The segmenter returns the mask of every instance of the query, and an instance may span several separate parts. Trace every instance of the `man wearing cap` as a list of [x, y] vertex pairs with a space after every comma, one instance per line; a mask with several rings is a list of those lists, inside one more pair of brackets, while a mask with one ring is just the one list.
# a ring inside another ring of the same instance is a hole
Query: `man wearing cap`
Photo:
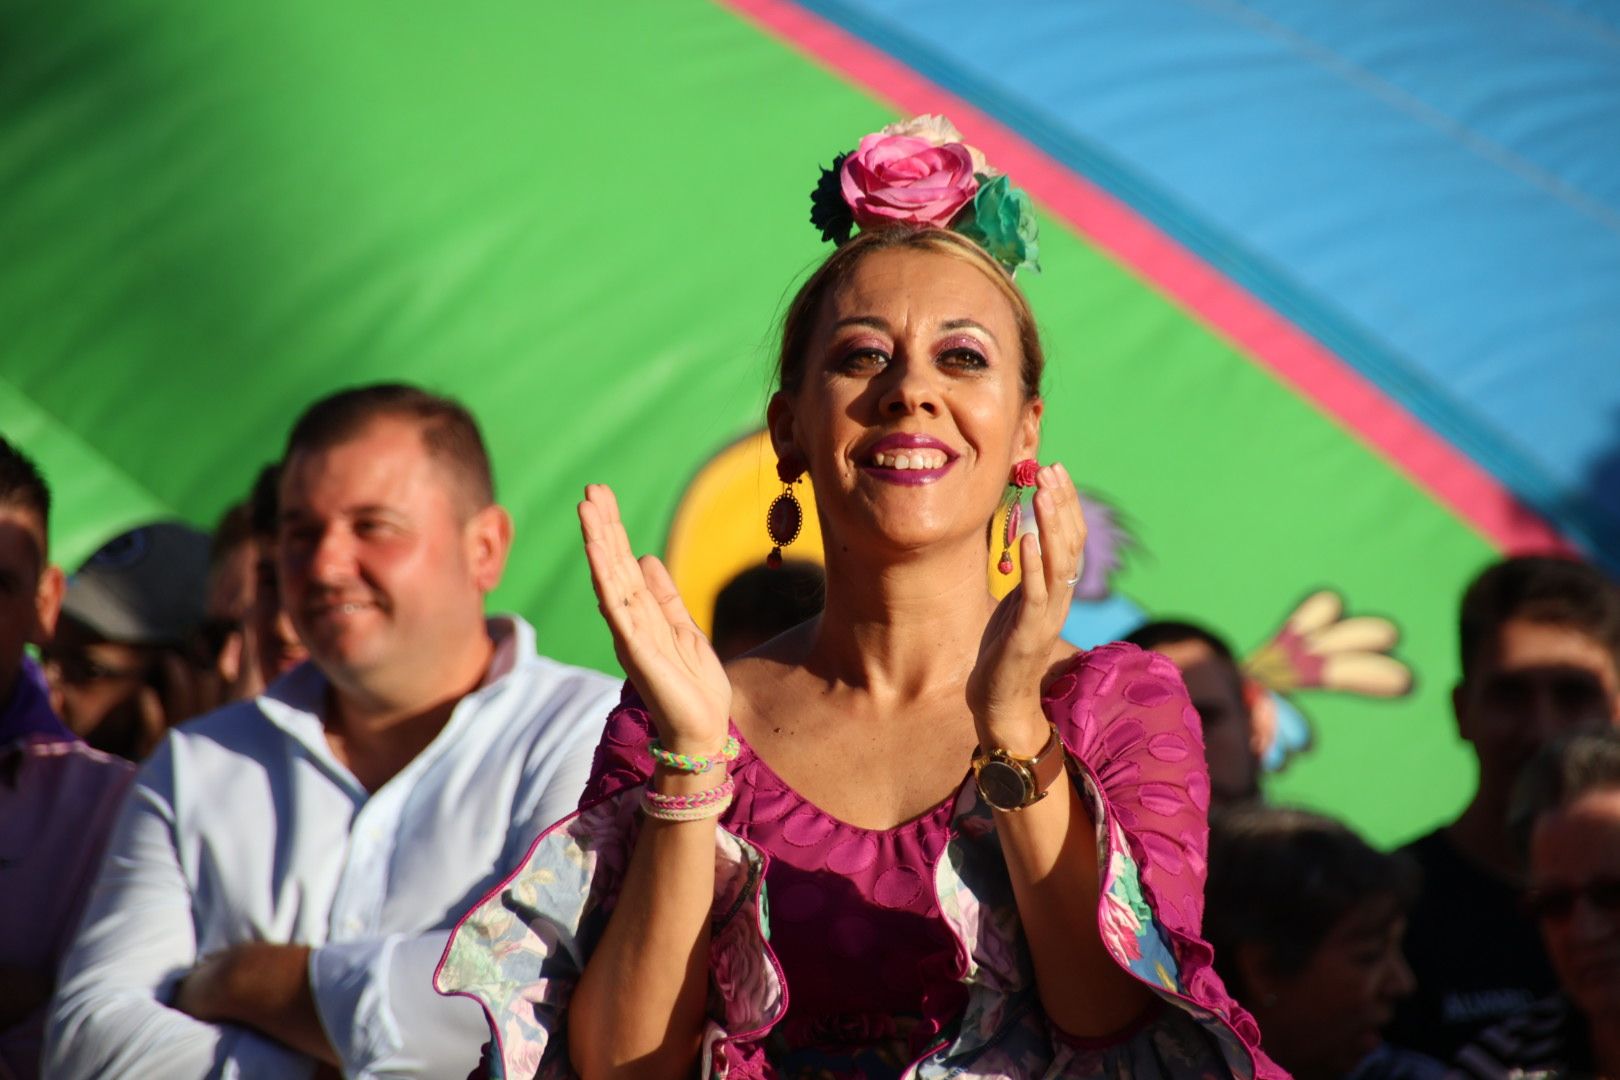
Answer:
[[105, 542], [69, 579], [62, 615], [44, 658], [54, 706], [70, 728], [96, 748], [139, 762], [148, 755], [170, 727], [214, 704], [199, 693], [200, 670], [192, 655], [204, 616], [208, 584], [210, 541], [208, 534], [179, 522], [157, 522], [130, 529]]
[[618, 683], [536, 655], [532, 628], [515, 617], [485, 618], [484, 601], [501, 576], [511, 541], [511, 521], [494, 499], [487, 454], [472, 417], [458, 404], [411, 387], [386, 384], [341, 392], [312, 406], [292, 429], [282, 466], [276, 556], [281, 599], [311, 657], [258, 696], [174, 728], [143, 769], [117, 828], [77, 940], [65, 961], [47, 1035], [46, 1067], [54, 1077], [309, 1077], [339, 1071], [356, 1077], [464, 1077], [477, 1062], [488, 1031], [475, 1003], [436, 996], [430, 980], [455, 919], [515, 869], [536, 834], [575, 808]]
[[62, 724], [51, 708], [40, 671], [24, 654], [25, 643], [39, 644], [49, 636], [62, 599], [62, 572], [49, 563], [46, 541], [50, 494], [36, 466], [22, 453], [0, 437], [0, 1078], [30, 1080], [37, 1076], [46, 1005], [55, 983], [56, 969], [72, 935], [116, 813], [134, 773], [129, 763], [91, 749]]

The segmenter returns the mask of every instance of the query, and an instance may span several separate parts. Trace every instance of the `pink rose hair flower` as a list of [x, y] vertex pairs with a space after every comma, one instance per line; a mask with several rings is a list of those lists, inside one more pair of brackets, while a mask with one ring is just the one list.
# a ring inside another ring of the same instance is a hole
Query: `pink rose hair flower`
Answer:
[[866, 228], [901, 222], [945, 228], [974, 197], [979, 187], [970, 150], [959, 142], [935, 145], [929, 139], [906, 135], [886, 135], [881, 132], [863, 137], [856, 151], [843, 160], [840, 179], [842, 193], [857, 223]]
[[1029, 198], [987, 162], [981, 151], [963, 141], [962, 135], [944, 116], [928, 114], [897, 122], [863, 138], [855, 151], [838, 154], [822, 172], [811, 194], [810, 220], [824, 239], [840, 245], [850, 240], [857, 227], [868, 230], [902, 224], [953, 230], [974, 242], [1012, 275], [1024, 268], [1039, 272], [1036, 219]]

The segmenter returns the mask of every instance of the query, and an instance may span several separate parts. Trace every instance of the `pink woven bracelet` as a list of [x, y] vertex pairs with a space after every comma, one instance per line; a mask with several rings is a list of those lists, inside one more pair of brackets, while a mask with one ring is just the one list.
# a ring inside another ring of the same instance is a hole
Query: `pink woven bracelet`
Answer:
[[734, 780], [727, 779], [723, 784], [694, 793], [672, 795], [658, 792], [649, 788], [644, 792], [643, 804], [660, 810], [680, 811], [700, 809], [710, 807], [719, 802], [731, 798], [735, 790]]

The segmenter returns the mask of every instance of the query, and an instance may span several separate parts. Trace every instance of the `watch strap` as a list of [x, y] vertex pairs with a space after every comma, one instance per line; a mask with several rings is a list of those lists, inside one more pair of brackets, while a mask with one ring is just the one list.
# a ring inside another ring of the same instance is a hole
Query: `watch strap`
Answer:
[[1022, 800], [1015, 805], [1003, 806], [991, 798], [983, 783], [979, 783], [980, 793], [992, 806], [1007, 811], [1022, 810], [1043, 798], [1053, 782], [1063, 773], [1066, 756], [1056, 725], [1049, 723], [1049, 737], [1046, 744], [1033, 757], [1022, 758], [1000, 749], [987, 753], [981, 748], [976, 750], [973, 763], [976, 780], [983, 767], [995, 761], [1014, 766], [1025, 779], [1025, 791]]
[[1029, 805], [1043, 797], [1050, 787], [1063, 772], [1066, 754], [1056, 726], [1049, 723], [1050, 733], [1048, 742], [1038, 754], [1027, 762], [1034, 779], [1034, 790], [1031, 797], [1024, 805]]

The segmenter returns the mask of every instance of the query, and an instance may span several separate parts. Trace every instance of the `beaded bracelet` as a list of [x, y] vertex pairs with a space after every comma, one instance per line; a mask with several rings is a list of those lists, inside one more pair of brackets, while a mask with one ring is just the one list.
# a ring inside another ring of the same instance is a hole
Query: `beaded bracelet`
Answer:
[[655, 763], [673, 771], [695, 774], [707, 773], [718, 763], [728, 763], [736, 759], [741, 751], [736, 737], [729, 737], [718, 754], [712, 757], [708, 755], [690, 755], [674, 753], [664, 749], [657, 739], [650, 740], [648, 750]]
[[729, 780], [714, 788], [690, 794], [672, 795], [657, 792], [648, 787], [642, 792], [641, 807], [648, 817], [669, 821], [691, 821], [720, 816], [732, 802], [735, 789], [734, 782]]

